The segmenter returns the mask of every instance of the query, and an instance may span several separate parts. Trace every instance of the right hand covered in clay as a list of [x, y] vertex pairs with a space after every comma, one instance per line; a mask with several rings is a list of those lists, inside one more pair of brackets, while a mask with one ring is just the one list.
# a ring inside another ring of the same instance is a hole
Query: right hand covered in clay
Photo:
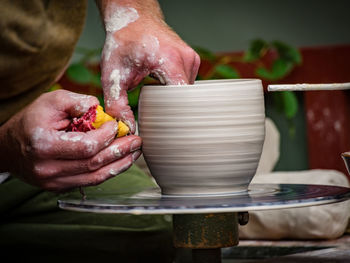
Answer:
[[140, 156], [141, 138], [133, 135], [115, 139], [118, 128], [117, 121], [108, 121], [98, 129], [85, 132], [65, 132], [71, 118], [80, 116], [92, 106], [98, 104], [98, 100], [94, 97], [75, 93], [63, 90], [58, 90], [53, 92], [45, 93], [32, 103], [14, 116], [0, 128], [0, 154], [1, 160], [0, 167], [1, 171], [8, 171], [12, 174], [31, 184], [50, 191], [59, 192], [82, 186], [96, 185], [128, 169], [136, 159]]
[[137, 86], [145, 76], [151, 74], [160, 80], [161, 84], [172, 85], [192, 84], [196, 77], [200, 63], [200, 59], [197, 53], [189, 46], [166, 24], [159, 6], [157, 0], [99, 0], [98, 2], [102, 15], [106, 31], [106, 38], [103, 50], [101, 63], [102, 83], [106, 108], [106, 112], [114, 117], [127, 123], [132, 133], [136, 132], [133, 113], [128, 105], [127, 91]]

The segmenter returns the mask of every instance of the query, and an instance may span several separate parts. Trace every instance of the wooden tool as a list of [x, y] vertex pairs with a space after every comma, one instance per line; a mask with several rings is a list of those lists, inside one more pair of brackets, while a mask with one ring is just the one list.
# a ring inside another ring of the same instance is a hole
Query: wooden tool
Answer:
[[277, 91], [307, 91], [328, 90], [345, 90], [350, 89], [350, 82], [346, 82], [348, 83], [339, 83], [319, 84], [305, 84], [307, 83], [300, 84], [278, 84], [268, 85], [268, 91], [272, 92]]

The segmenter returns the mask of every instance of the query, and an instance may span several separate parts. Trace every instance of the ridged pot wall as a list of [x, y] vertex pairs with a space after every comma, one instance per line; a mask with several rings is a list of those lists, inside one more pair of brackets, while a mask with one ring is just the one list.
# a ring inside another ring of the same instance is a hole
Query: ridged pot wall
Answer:
[[261, 154], [265, 133], [265, 116], [263, 90], [261, 81], [256, 79], [237, 79], [239, 80], [207, 81], [198, 81], [194, 85], [174, 86], [146, 86], [142, 89], [139, 102], [139, 133], [143, 140], [143, 151], [145, 159], [153, 176], [164, 194], [171, 195], [197, 195], [226, 194], [246, 190], [256, 171]]

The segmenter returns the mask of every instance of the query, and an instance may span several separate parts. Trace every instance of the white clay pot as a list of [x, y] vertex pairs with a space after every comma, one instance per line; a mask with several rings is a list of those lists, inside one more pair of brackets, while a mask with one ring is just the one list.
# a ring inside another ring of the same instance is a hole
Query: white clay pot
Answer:
[[197, 81], [194, 85], [171, 86], [146, 86], [142, 89], [139, 101], [139, 133], [143, 140], [143, 154], [153, 177], [165, 195], [214, 195], [229, 194], [247, 190], [249, 184], [255, 174], [259, 161], [265, 136], [265, 117], [263, 87], [261, 81], [257, 79], [235, 79], [231, 80]]

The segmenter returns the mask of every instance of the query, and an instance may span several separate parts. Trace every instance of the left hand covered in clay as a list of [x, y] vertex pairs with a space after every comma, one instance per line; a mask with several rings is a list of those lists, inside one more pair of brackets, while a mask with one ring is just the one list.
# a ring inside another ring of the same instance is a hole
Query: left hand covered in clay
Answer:
[[28, 183], [49, 191], [60, 192], [69, 190], [77, 187], [97, 185], [110, 178], [115, 176], [128, 169], [141, 154], [140, 150], [142, 142], [140, 137], [132, 135], [119, 138], [115, 138], [120, 129], [118, 124], [113, 118], [108, 120], [101, 127], [85, 131], [66, 131], [71, 124], [71, 118], [78, 118], [99, 103], [96, 97], [79, 94], [63, 90], [59, 90], [43, 94], [0, 127], [0, 171], [7, 171]]
[[103, 50], [101, 67], [102, 73], [102, 84], [104, 93], [106, 113], [124, 121], [130, 128], [132, 134], [136, 131], [133, 113], [128, 105], [127, 91], [137, 86], [140, 81], [146, 76], [151, 74], [157, 78], [162, 84], [173, 85], [192, 84], [197, 76], [200, 60], [198, 54], [191, 48], [164, 22], [162, 13], [157, 0], [116, 0], [112, 1], [104, 0], [98, 2], [103, 17], [106, 31], [106, 38]]

